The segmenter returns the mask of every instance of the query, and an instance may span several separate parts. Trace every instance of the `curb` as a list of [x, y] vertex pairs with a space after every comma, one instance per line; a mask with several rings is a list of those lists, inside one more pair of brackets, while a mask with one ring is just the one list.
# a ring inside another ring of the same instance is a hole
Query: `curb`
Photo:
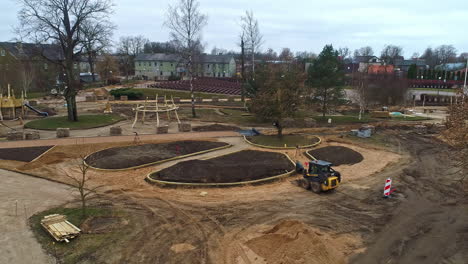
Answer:
[[30, 161], [30, 162], [34, 162], [36, 161], [48, 153], [54, 149], [57, 145], [54, 145], [46, 151], [42, 153], [42, 154]]
[[[75, 131], [92, 129], [101, 128], [108, 126], [114, 125], [118, 123], [126, 120], [126, 119], [121, 117], [121, 119], [115, 121], [108, 124], [95, 126], [94, 127], [84, 128], [70, 128], [69, 127], [70, 131]], [[41, 129], [29, 127], [27, 127], [27, 123], [23, 125], [23, 129], [28, 129], [42, 131], [55, 131], [56, 129], [57, 128], [51, 129]], [[54, 115], [53, 117], [55, 117]], [[60, 117], [59, 115], [58, 117]]]
[[[246, 142], [251, 145], [262, 148], [271, 149], [278, 149], [283, 150], [292, 149], [296, 149], [296, 147], [278, 147], [262, 145], [254, 143], [250, 141], [245, 137], [247, 136], [243, 136], [245, 142]], [[316, 136], [313, 136], [317, 138], [318, 138], [318, 142], [315, 143], [310, 145], [299, 146], [299, 149], [311, 148], [321, 144], [322, 141], [320, 137]]]
[[[85, 157], [84, 161], [85, 165], [94, 170], [110, 172], [121, 171], [129, 170], [142, 168], [154, 165], [161, 164], [166, 162], [185, 158], [202, 154], [210, 152], [224, 149], [232, 147], [234, 145], [228, 144], [227, 145], [220, 147], [206, 150], [198, 152], [188, 154], [167, 159], [135, 166], [126, 168], [116, 169], [109, 169], [97, 168], [90, 165], [86, 162], [86, 159], [90, 156], [101, 151], [106, 150], [106, 149], [103, 149], [99, 151], [90, 154]], [[113, 148], [112, 147], [110, 148], [106, 148], [109, 149]]]
[[[156, 185], [160, 187], [177, 188], [175, 187], [194, 188], [198, 188], [221, 187], [235, 187], [247, 185], [252, 184], [262, 184], [270, 182], [291, 176], [296, 172], [294, 168], [293, 170], [279, 175], [273, 176], [266, 178], [255, 180], [238, 182], [230, 183], [191, 183], [175, 182], [156, 180], [151, 178], [151, 175], [160, 171], [160, 170], [151, 172], [144, 178], [148, 183]], [[228, 155], [242, 151], [242, 150], [230, 153], [213, 157], [205, 160], [213, 159], [219, 157], [223, 156]], [[292, 160], [287, 154], [282, 154], [287, 157], [290, 162], [295, 166], [295, 164]]]

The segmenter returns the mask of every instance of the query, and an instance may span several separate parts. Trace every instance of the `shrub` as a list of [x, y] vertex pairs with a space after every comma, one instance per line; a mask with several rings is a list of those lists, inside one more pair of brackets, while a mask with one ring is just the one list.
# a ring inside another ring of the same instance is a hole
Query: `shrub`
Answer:
[[132, 88], [120, 88], [122, 89], [111, 90], [110, 94], [117, 98], [119, 98], [122, 96], [128, 96], [128, 99], [131, 100], [140, 100], [144, 98], [144, 96], [142, 92], [133, 90]]
[[181, 80], [181, 77], [179, 76], [174, 75], [170, 75], [168, 78], [169, 81], [177, 81]]

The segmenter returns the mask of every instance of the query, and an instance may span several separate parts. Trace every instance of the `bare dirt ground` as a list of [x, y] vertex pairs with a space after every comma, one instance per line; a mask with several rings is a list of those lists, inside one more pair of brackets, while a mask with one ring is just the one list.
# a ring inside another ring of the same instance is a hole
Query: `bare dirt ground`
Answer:
[[[162, 189], [142, 181], [149, 172], [174, 165], [177, 161], [127, 172], [107, 173], [92, 171], [93, 184], [107, 184], [107, 188], [101, 190], [103, 196], [136, 216], [133, 221], [138, 221], [131, 233], [120, 241], [82, 258], [82, 264], [90, 261], [112, 263], [279, 263], [426, 263], [463, 264], [468, 257], [468, 210], [466, 193], [454, 174], [448, 147], [432, 139], [412, 134], [390, 132], [384, 135], [390, 145], [385, 147], [377, 147], [354, 143], [346, 139], [326, 140], [321, 146], [334, 145], [348, 147], [362, 154], [365, 159], [360, 163], [335, 167], [343, 176], [343, 183], [337, 191], [318, 195], [299, 188], [294, 183], [296, 177], [265, 185], [230, 188], [194, 189]], [[61, 146], [55, 148], [37, 161], [19, 166], [22, 170], [58, 180], [67, 180], [57, 172], [63, 169], [74, 171], [73, 166], [79, 151], [73, 146]], [[181, 161], [223, 154], [251, 147], [237, 137], [219, 139], [233, 144], [233, 148], [188, 158]], [[392, 177], [396, 191], [391, 199], [382, 199], [383, 182], [388, 177]], [[286, 152], [294, 159], [306, 161], [302, 154], [291, 151]]]
[[28, 228], [27, 219], [34, 214], [70, 201], [70, 190], [68, 186], [3, 170], [0, 170], [0, 245], [0, 263], [30, 264], [55, 263], [55, 261], [42, 250], [41, 245], [37, 242], [32, 233]]

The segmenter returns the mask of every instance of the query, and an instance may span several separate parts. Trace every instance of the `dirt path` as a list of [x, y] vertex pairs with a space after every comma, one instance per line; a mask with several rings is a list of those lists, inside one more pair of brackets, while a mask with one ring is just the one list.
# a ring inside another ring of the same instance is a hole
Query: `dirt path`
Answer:
[[[0, 245], [0, 263], [31, 264], [56, 263], [53, 259], [44, 252], [34, 237], [32, 232], [29, 228], [26, 219], [36, 213], [64, 203], [71, 200], [70, 190], [68, 186], [3, 170], [0, 170]], [[16, 200], [18, 207], [16, 214]]]
[[[14, 141], [0, 142], [0, 148], [30, 147], [35, 146], [67, 145], [84, 144], [101, 143], [110, 142], [131, 142], [134, 138], [134, 136], [104, 136], [100, 137], [94, 137], [72, 138], [50, 139], [39, 140], [21, 141]], [[171, 134], [141, 135], [139, 136], [141, 141], [150, 140], [180, 140], [197, 139], [206, 138], [229, 137], [237, 137], [240, 135], [238, 133], [230, 131], [217, 131], [213, 132], [201, 132], [181, 133]]]

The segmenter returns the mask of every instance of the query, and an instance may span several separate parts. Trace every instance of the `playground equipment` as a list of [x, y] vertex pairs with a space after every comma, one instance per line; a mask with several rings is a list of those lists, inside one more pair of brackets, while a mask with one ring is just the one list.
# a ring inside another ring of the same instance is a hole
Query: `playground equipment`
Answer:
[[14, 94], [14, 91], [12, 91], [9, 84], [8, 85], [8, 90], [7, 95], [5, 98], [2, 93], [1, 95], [0, 93], [0, 120], [3, 121], [4, 115], [4, 113], [10, 112], [9, 113], [11, 119], [15, 119], [16, 117], [16, 109], [19, 108], [21, 109], [21, 115], [24, 116], [24, 111], [23, 107], [24, 99], [24, 93], [22, 92], [21, 98], [17, 99]]
[[28, 104], [30, 103], [25, 102], [24, 105], [26, 107], [39, 115], [44, 117], [48, 117], [49, 114], [47, 112], [43, 112], [38, 110], [30, 105]]
[[164, 96], [164, 103], [161, 105], [159, 105], [158, 101], [158, 96], [156, 93], [156, 98], [155, 105], [149, 105], [147, 97], [143, 105], [137, 104], [137, 107], [133, 109], [135, 112], [135, 118], [133, 123], [132, 128], [136, 125], [140, 111], [142, 114], [141, 121], [144, 125], [146, 113], [155, 113], [157, 120], [156, 124], [158, 128], [160, 124], [160, 118], [159, 113], [166, 113], [169, 121], [170, 121], [170, 112], [174, 112], [176, 118], [179, 125], [181, 123], [177, 111], [179, 108], [174, 102], [172, 95], [170, 100], [167, 100], [166, 96]]

